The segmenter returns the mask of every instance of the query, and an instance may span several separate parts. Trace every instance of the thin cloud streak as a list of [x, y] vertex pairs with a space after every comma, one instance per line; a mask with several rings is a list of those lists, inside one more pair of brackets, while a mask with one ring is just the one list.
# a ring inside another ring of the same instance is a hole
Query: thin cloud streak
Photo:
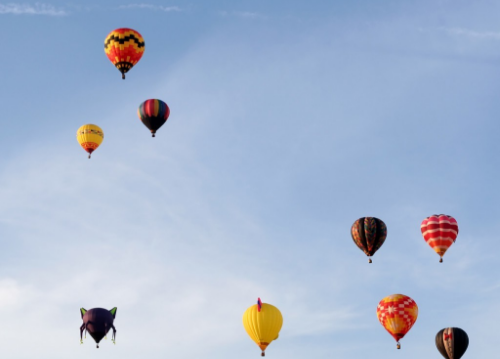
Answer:
[[125, 5], [119, 6], [119, 9], [144, 9], [157, 11], [170, 12], [180, 12], [183, 10], [177, 6], [164, 6], [148, 4], [128, 4], [130, 5]]
[[222, 16], [232, 16], [244, 18], [253, 19], [262, 19], [267, 17], [263, 15], [258, 13], [246, 11], [221, 11], [218, 13]]
[[492, 31], [481, 32], [473, 30], [462, 28], [442, 28], [443, 30], [452, 35], [464, 36], [481, 39], [489, 39], [500, 40], [500, 32], [490, 32]]
[[58, 9], [51, 5], [37, 3], [34, 5], [22, 4], [10, 3], [8, 4], [0, 4], [0, 14], [28, 15], [35, 15], [58, 16], [64, 16], [69, 14], [63, 9]]

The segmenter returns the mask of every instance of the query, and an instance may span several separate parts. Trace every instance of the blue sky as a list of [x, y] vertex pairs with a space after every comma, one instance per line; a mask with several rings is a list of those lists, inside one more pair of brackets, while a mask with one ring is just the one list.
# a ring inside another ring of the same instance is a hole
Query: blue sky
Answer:
[[[471, 344], [464, 358], [494, 357], [496, 325], [500, 319], [497, 240], [499, 153], [500, 26], [497, 19], [500, 3], [493, 1], [423, 1], [290, 1], [66, 2], [0, 2], [2, 134], [3, 151], [0, 163], [0, 357], [9, 359], [128, 358], [256, 358], [260, 352], [241, 326], [242, 313], [259, 298], [281, 309], [285, 320], [280, 338], [266, 350], [270, 358], [384, 358], [439, 358], [433, 336], [444, 327], [457, 325], [468, 332]], [[417, 301], [420, 311], [416, 325], [402, 341], [401, 351], [376, 319], [376, 306], [384, 296], [403, 292]], [[124, 82], [102, 51], [105, 36], [117, 27], [133, 27], [145, 37], [147, 51]], [[117, 307], [117, 346], [107, 342], [97, 351], [90, 338], [79, 346], [80, 307]], [[461, 232], [442, 263], [420, 235], [420, 221], [435, 212], [455, 216]], [[388, 226], [388, 239], [370, 264], [349, 237], [350, 225], [363, 215], [381, 218]], [[154, 140], [136, 116], [137, 106], [147, 98], [161, 98], [171, 107], [171, 116]], [[106, 139], [89, 161], [75, 139], [76, 129], [87, 122], [101, 126]]]

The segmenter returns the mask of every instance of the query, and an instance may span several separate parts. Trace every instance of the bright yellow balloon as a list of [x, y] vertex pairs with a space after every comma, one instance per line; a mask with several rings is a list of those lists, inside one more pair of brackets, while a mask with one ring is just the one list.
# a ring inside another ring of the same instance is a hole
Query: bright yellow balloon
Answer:
[[246, 310], [243, 316], [243, 324], [246, 331], [251, 338], [262, 350], [262, 356], [265, 356], [265, 350], [270, 343], [278, 338], [283, 322], [283, 318], [281, 313], [275, 306], [262, 302], [260, 312], [259, 309], [259, 305], [253, 305]]
[[88, 159], [90, 159], [92, 152], [99, 147], [103, 140], [104, 136], [102, 129], [99, 126], [91, 124], [87, 124], [80, 127], [77, 132], [77, 139], [82, 148], [89, 153]]

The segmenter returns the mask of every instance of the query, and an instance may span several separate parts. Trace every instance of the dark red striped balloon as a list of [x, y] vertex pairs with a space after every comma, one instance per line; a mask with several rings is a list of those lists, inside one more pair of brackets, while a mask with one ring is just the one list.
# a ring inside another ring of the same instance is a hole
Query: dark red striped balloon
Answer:
[[153, 138], [156, 132], [167, 120], [170, 114], [170, 110], [167, 104], [161, 100], [155, 99], [150, 99], [143, 102], [139, 107], [138, 111], [138, 115], [141, 120], [146, 127], [151, 131]]

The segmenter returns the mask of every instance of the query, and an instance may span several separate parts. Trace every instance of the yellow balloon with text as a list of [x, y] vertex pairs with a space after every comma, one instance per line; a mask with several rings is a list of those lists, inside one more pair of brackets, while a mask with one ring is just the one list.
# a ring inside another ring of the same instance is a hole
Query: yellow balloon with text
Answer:
[[103, 131], [99, 126], [91, 124], [87, 124], [80, 127], [77, 132], [77, 141], [85, 151], [89, 153], [89, 160], [93, 151], [97, 149], [102, 142], [104, 137]]

